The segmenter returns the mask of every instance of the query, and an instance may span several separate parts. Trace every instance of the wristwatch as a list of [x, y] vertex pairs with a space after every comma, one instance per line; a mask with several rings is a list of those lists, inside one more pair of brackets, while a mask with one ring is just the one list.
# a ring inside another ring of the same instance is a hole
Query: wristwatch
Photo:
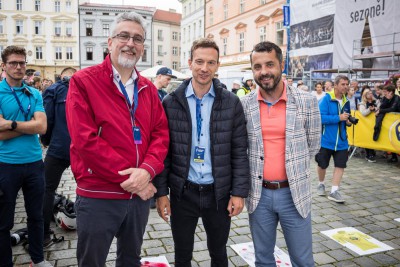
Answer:
[[12, 121], [11, 126], [11, 131], [15, 130], [17, 127], [17, 122], [16, 121]]

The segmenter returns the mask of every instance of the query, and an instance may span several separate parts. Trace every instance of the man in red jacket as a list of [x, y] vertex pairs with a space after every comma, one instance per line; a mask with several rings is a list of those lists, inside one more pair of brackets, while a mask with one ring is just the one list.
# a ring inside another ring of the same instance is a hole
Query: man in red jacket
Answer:
[[163, 170], [163, 162], [167, 154], [169, 139], [167, 120], [155, 87], [150, 81], [140, 75], [134, 67], [144, 52], [145, 30], [143, 18], [134, 12], [120, 14], [116, 19], [115, 26], [108, 40], [109, 55], [101, 64], [79, 71], [72, 77], [66, 102], [68, 127], [71, 138], [71, 167], [77, 182], [77, 196], [76, 205], [78, 241], [77, 248], [78, 266], [104, 266], [113, 237], [117, 237], [117, 266], [140, 266], [140, 252], [149, 212], [149, 200], [156, 191], [151, 180]]

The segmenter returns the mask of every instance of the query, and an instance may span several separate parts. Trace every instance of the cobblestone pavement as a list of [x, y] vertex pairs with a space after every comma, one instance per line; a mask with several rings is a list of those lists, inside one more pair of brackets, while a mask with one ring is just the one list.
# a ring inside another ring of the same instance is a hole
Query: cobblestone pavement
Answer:
[[[400, 266], [400, 222], [393, 220], [400, 217], [400, 164], [388, 164], [383, 157], [379, 158], [376, 163], [369, 163], [361, 156], [352, 158], [349, 162], [342, 182], [341, 191], [346, 200], [346, 204], [337, 204], [325, 198], [316, 195], [317, 180], [315, 163], [312, 163], [313, 183], [313, 207], [312, 211], [313, 231], [313, 249], [316, 266]], [[320, 233], [322, 231], [341, 227], [354, 227], [359, 230], [394, 248], [394, 250], [365, 256], [360, 256]], [[142, 256], [150, 256], [165, 255], [173, 267], [174, 258], [173, 242], [170, 225], [161, 220], [155, 210], [151, 211], [142, 249]], [[75, 255], [77, 242], [76, 232], [67, 232], [53, 227], [59, 235], [65, 236], [65, 241], [54, 245], [45, 251], [45, 258], [56, 266], [76, 266], [77, 262]], [[247, 212], [244, 212], [237, 217], [233, 219], [228, 243], [229, 266], [248, 266], [229, 246], [229, 245], [251, 241]], [[211, 266], [206, 244], [206, 236], [203, 225], [199, 224], [196, 231], [193, 259], [193, 266]], [[75, 200], [75, 184], [71, 173], [68, 169], [64, 174], [58, 191], [63, 194]], [[23, 199], [20, 195], [17, 204], [14, 229], [26, 228], [26, 215], [24, 211]], [[16, 266], [28, 266], [29, 256], [22, 246], [13, 247], [14, 262]], [[107, 266], [114, 266], [114, 261], [116, 257], [116, 246], [113, 242], [107, 261]], [[279, 228], [277, 246], [286, 251], [287, 250], [281, 230]], [[332, 161], [327, 173], [327, 178], [332, 177]], [[330, 179], [327, 179], [326, 184], [330, 190]]]

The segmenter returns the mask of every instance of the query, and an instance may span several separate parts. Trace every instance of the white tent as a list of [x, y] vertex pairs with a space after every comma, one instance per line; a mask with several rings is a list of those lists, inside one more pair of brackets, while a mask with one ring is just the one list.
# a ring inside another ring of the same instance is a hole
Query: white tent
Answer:
[[[161, 68], [166, 66], [161, 65], [157, 65], [153, 67], [145, 70], [141, 71], [140, 72], [141, 75], [147, 78], [155, 78], [157, 71]], [[189, 78], [187, 75], [180, 72], [176, 71], [172, 69], [172, 74], [177, 77], [177, 79], [181, 80]]]

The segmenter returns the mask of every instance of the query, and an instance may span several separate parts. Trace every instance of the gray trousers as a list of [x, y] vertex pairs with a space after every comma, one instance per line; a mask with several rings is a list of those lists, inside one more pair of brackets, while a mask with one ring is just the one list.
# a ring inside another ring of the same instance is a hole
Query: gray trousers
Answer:
[[117, 253], [116, 266], [119, 267], [125, 266], [140, 267], [140, 260], [141, 246], [143, 242], [143, 237], [148, 219], [150, 201], [144, 201], [138, 197], [128, 200], [97, 199], [78, 196], [75, 205], [77, 217], [77, 232], [78, 236], [77, 251], [78, 266], [83, 267], [104, 267], [114, 235], [117, 239]]

